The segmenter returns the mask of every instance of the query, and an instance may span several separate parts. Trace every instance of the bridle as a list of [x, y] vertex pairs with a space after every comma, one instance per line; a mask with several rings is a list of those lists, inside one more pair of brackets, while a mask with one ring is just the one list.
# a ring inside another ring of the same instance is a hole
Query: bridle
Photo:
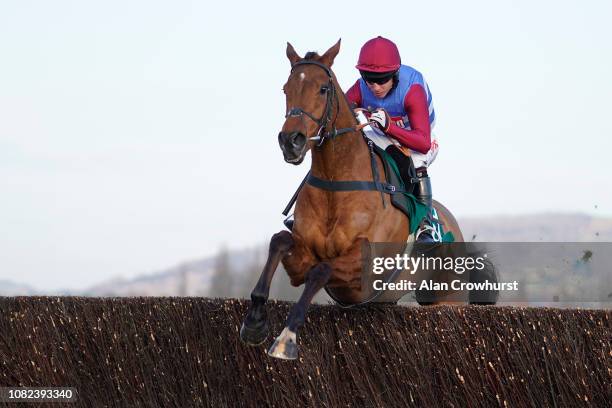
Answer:
[[[317, 119], [313, 114], [306, 111], [299, 107], [293, 107], [286, 113], [285, 118], [292, 117], [304, 117], [304, 115], [316, 123], [318, 127], [317, 135], [309, 138], [309, 140], [320, 141], [316, 146], [321, 146], [325, 140], [334, 138], [342, 134], [354, 131], [359, 130], [359, 125], [347, 128], [336, 129], [335, 122], [340, 108], [337, 90], [333, 82], [333, 77], [330, 68], [319, 62], [311, 60], [301, 60], [292, 65], [291, 74], [299, 65], [314, 65], [324, 70], [328, 77], [328, 84], [326, 90], [326, 103], [324, 111], [321, 117]], [[335, 117], [332, 121], [334, 115], [333, 110], [334, 101], [336, 106]], [[331, 124], [332, 130], [327, 132], [327, 130]]]

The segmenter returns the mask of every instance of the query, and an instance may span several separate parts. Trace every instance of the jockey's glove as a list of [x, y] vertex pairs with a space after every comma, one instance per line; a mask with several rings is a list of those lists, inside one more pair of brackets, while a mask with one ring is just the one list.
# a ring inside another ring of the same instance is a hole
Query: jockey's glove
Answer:
[[370, 114], [369, 118], [369, 122], [377, 127], [384, 132], [387, 132], [390, 126], [391, 119], [389, 115], [384, 108], [377, 108]]

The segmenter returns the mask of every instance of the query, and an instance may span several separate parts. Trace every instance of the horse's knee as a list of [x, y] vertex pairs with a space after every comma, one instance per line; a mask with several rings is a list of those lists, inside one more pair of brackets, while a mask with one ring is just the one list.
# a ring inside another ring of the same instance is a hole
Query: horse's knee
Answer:
[[289, 250], [293, 246], [294, 242], [293, 238], [290, 232], [286, 231], [280, 231], [272, 236], [270, 244], [270, 252], [285, 252]]
[[332, 271], [331, 266], [327, 263], [320, 263], [308, 271], [306, 278], [306, 282], [322, 282], [324, 283], [328, 281], [331, 275]]

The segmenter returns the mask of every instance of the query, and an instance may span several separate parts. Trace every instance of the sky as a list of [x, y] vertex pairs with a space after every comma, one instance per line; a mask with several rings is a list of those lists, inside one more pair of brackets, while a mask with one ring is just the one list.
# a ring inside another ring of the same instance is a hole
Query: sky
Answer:
[[284, 162], [277, 141], [286, 107], [281, 89], [291, 68], [284, 52], [288, 40], [302, 56], [308, 51], [324, 52], [341, 37], [341, 49], [333, 68], [344, 91], [357, 80], [356, 59], [363, 42], [382, 34], [397, 44], [404, 63], [422, 71], [430, 87], [437, 116], [436, 129], [441, 151], [430, 169], [434, 195], [459, 217], [546, 212], [578, 212], [599, 216], [612, 216], [612, 192], [608, 178], [612, 174], [610, 109], [612, 60], [612, 4], [608, 1], [426, 1], [347, 2], [311, 1], [287, 4], [279, 2], [119, 1], [25, 1], [0, 3], [0, 278], [28, 284], [40, 289], [82, 288], [112, 277], [131, 277], [216, 253], [222, 245], [234, 249], [260, 243], [282, 228], [282, 210], [307, 171], [310, 160], [297, 167]]

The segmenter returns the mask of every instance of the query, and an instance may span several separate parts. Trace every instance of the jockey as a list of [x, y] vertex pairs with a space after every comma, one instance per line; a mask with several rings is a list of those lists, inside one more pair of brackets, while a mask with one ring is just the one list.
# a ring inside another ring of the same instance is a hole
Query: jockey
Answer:
[[[357, 111], [367, 109], [366, 115], [370, 123], [389, 138], [394, 139], [395, 144], [410, 155], [414, 163], [419, 181], [415, 195], [418, 201], [428, 206], [430, 214], [437, 218], [432, 206], [432, 192], [430, 179], [427, 173], [427, 168], [437, 156], [438, 145], [431, 131], [435, 123], [435, 112], [433, 107], [431, 94], [422, 74], [414, 68], [402, 64], [397, 46], [388, 39], [379, 36], [366, 42], [361, 49], [356, 68], [360, 71], [361, 77], [346, 93], [349, 102]], [[419, 242], [432, 242], [439, 241], [440, 237], [432, 223], [431, 215], [427, 215], [417, 232], [416, 237]], [[399, 150], [386, 148], [396, 158]]]

